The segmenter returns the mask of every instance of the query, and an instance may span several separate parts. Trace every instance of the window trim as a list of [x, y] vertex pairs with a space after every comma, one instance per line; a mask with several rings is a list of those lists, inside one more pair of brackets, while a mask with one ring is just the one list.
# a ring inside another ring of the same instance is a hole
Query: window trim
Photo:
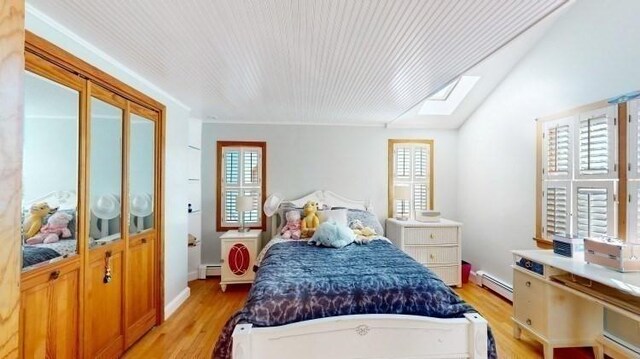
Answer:
[[429, 177], [427, 182], [430, 190], [431, 195], [428, 202], [428, 206], [429, 210], [434, 210], [434, 204], [435, 193], [434, 182], [434, 160], [435, 156], [434, 139], [388, 139], [388, 218], [392, 218], [394, 214], [393, 186], [394, 184], [394, 146], [397, 144], [422, 144], [430, 146], [430, 156], [428, 165], [430, 169]]
[[[223, 148], [228, 147], [256, 147], [260, 148], [262, 152], [261, 169], [261, 176], [262, 180], [260, 188], [261, 188], [261, 196], [259, 204], [261, 207], [266, 199], [266, 191], [267, 173], [266, 169], [267, 165], [267, 156], [266, 141], [217, 141], [216, 170], [216, 232], [223, 232], [230, 230], [236, 229], [240, 226], [224, 226], [222, 219], [222, 177], [222, 160]], [[266, 232], [267, 220], [264, 211], [261, 211], [261, 225], [257, 226], [250, 226], [251, 229], [259, 229]]]

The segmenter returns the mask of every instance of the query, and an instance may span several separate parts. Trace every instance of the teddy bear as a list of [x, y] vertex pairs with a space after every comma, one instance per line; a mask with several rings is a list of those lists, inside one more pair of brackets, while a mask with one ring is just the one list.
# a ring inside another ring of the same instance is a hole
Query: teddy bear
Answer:
[[370, 227], [365, 226], [360, 220], [356, 219], [351, 222], [349, 226], [352, 230], [356, 237], [356, 242], [359, 244], [365, 244], [369, 242], [377, 234], [375, 230]]
[[303, 210], [304, 217], [301, 226], [302, 234], [302, 238], [307, 238], [311, 237], [319, 225], [319, 218], [317, 214], [318, 208], [318, 203], [313, 201], [309, 201], [304, 205]]
[[32, 205], [29, 210], [29, 214], [26, 218], [23, 224], [23, 231], [25, 239], [29, 239], [38, 234], [42, 226], [44, 219], [47, 215], [52, 214], [57, 211], [57, 208], [51, 208], [48, 203], [44, 202], [40, 202]]
[[70, 238], [72, 234], [68, 227], [69, 222], [74, 218], [71, 215], [63, 212], [57, 212], [49, 216], [46, 225], [42, 226], [39, 233], [26, 241], [27, 244], [52, 243], [56, 242], [61, 238]]
[[282, 228], [281, 232], [282, 238], [289, 239], [300, 239], [301, 235], [301, 216], [299, 210], [292, 210], [287, 212], [285, 216], [286, 218], [286, 225]]

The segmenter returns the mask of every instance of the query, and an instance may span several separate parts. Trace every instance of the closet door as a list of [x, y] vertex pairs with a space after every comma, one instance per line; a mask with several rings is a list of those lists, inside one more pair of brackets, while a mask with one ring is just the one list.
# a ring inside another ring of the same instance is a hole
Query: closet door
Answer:
[[157, 268], [156, 248], [158, 239], [156, 227], [156, 168], [157, 128], [158, 114], [130, 102], [128, 168], [129, 226], [127, 257], [127, 268], [125, 318], [126, 323], [125, 346], [130, 346], [155, 325], [157, 310], [156, 295], [158, 283], [156, 278]]
[[79, 184], [79, 163], [81, 143], [79, 134], [84, 103], [84, 80], [30, 53], [26, 52], [24, 140], [23, 146], [22, 237], [14, 240], [22, 244], [22, 260], [20, 322], [20, 357], [25, 358], [76, 358], [79, 354], [80, 273], [81, 263], [78, 253], [82, 246], [77, 240], [83, 229], [80, 224], [83, 218], [78, 216], [78, 195], [84, 187]]
[[102, 357], [109, 358], [118, 356], [124, 349], [123, 297], [124, 293], [125, 245], [123, 234], [126, 226], [123, 220], [123, 179], [125, 131], [127, 108], [126, 100], [90, 82], [89, 119], [89, 192], [88, 205], [89, 233], [87, 243], [89, 249], [85, 269], [85, 322], [84, 337], [86, 357]]

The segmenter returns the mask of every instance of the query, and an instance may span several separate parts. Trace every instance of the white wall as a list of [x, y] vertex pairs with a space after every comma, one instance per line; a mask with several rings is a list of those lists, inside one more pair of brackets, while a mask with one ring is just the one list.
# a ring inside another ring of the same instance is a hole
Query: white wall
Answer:
[[636, 61], [640, 56], [640, 33], [637, 29], [637, 15], [640, 11], [640, 2], [633, 0], [605, 0], [599, 1], [578, 1], [554, 24], [542, 39], [514, 69], [461, 128], [459, 132], [458, 212], [464, 224], [463, 258], [471, 262], [475, 270], [482, 269], [511, 284], [511, 257], [509, 250], [536, 247], [533, 241], [535, 214], [535, 123], [534, 119], [621, 94], [640, 88], [640, 69]]
[[434, 139], [435, 167], [435, 205], [445, 217], [456, 218], [457, 148], [457, 131], [439, 130], [405, 130], [376, 127], [277, 126], [259, 125], [229, 125], [205, 123], [203, 127], [202, 146], [202, 169], [203, 217], [202, 232], [203, 237], [202, 264], [218, 264], [220, 259], [219, 233], [215, 233], [216, 155], [216, 140], [254, 140], [267, 142], [267, 193], [281, 192], [286, 198], [296, 198], [318, 189], [330, 190], [353, 199], [369, 199], [383, 224], [387, 214], [387, 140], [391, 138], [405, 138]]
[[144, 93], [152, 97], [166, 106], [165, 161], [165, 220], [164, 224], [165, 244], [165, 276], [165, 304], [173, 304], [170, 309], [175, 309], [177, 302], [171, 303], [174, 299], [183, 300], [188, 296], [187, 277], [187, 168], [187, 122], [190, 110], [173, 98], [125, 67], [115, 61], [74, 34], [45, 17], [35, 16], [33, 11], [28, 11], [26, 17], [26, 29], [31, 31]]

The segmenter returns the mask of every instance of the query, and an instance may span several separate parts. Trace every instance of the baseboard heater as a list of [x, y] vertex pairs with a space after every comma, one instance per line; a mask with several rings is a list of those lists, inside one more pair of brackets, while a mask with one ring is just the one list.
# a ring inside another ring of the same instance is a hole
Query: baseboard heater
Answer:
[[218, 265], [200, 265], [199, 269], [198, 278], [199, 279], [206, 279], [206, 277], [213, 276], [221, 276], [221, 265], [217, 264]]
[[508, 300], [513, 302], [513, 287], [505, 283], [493, 276], [483, 271], [477, 271], [475, 274], [475, 281], [477, 285], [488, 288]]

